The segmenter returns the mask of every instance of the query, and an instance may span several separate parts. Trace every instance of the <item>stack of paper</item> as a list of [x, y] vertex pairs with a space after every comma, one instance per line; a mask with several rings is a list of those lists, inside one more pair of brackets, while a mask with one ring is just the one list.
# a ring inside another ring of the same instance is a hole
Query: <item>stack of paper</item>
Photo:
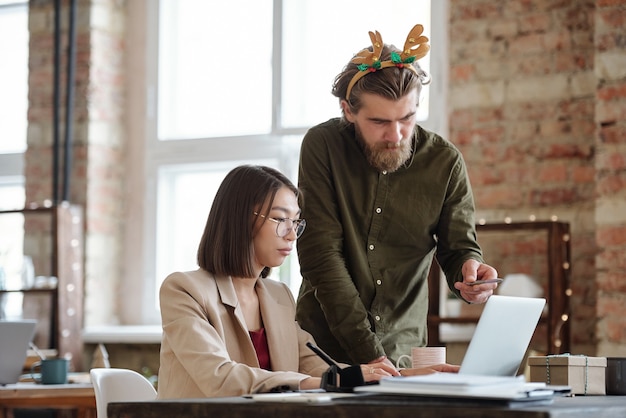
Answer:
[[363, 386], [355, 388], [355, 392], [362, 392], [396, 394], [406, 394], [453, 397], [463, 397], [512, 400], [527, 399], [549, 398], [554, 396], [554, 391], [545, 387], [545, 385], [527, 384], [523, 376], [511, 377], [473, 375], [449, 373], [436, 373], [427, 375], [402, 377], [391, 377], [381, 379], [379, 385]]

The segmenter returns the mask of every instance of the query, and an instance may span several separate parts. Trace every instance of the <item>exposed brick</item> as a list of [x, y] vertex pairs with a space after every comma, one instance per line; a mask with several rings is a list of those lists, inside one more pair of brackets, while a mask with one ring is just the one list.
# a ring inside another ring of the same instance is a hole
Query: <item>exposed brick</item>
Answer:
[[522, 195], [521, 195], [519, 190], [513, 189], [509, 187], [501, 187], [493, 188], [494, 187], [477, 190], [475, 190], [476, 201], [479, 202], [480, 207], [510, 208], [516, 208], [521, 206], [523, 201]]
[[500, 2], [471, 0], [473, 1], [460, 1], [455, 3], [455, 7], [451, 7], [450, 10], [451, 20], [457, 20], [490, 19], [496, 19], [502, 17], [502, 6]]
[[554, 54], [554, 71], [559, 72], [572, 72], [582, 70], [589, 70], [593, 68], [593, 57], [584, 51], [560, 51]]
[[542, 1], [532, 0], [518, 0], [520, 1], [507, 2], [505, 11], [505, 15], [509, 15], [517, 17], [529, 13], [535, 13], [544, 10]]
[[539, 135], [546, 137], [551, 137], [560, 136], [564, 134], [568, 134], [572, 132], [571, 122], [567, 120], [544, 120], [540, 122], [539, 129]]
[[599, 32], [603, 32], [612, 30], [623, 31], [624, 27], [626, 27], [626, 8], [609, 8], [605, 9], [599, 8], [596, 13], [597, 20], [596, 20], [598, 24], [597, 28]]
[[596, 184], [596, 188], [599, 194], [604, 196], [609, 195], [614, 195], [626, 189], [626, 173], [608, 174], [600, 173], [597, 180]]
[[603, 318], [603, 322], [607, 339], [610, 341], [622, 341], [626, 339], [626, 318], [621, 313], [626, 303], [626, 297], [622, 294], [615, 294], [607, 295], [603, 294], [598, 300], [598, 304], [597, 313], [598, 317]]
[[619, 149], [615, 150], [607, 150], [607, 152], [599, 153], [596, 162], [596, 167], [601, 170], [618, 171], [626, 169], [626, 155], [624, 155], [624, 151]]
[[592, 142], [592, 138], [594, 138], [597, 129], [596, 125], [591, 118], [581, 119], [583, 118], [574, 118], [572, 124], [572, 138], [581, 138], [583, 144], [588, 145]]
[[612, 269], [626, 271], [626, 253], [623, 249], [611, 248], [608, 249], [604, 249], [597, 254], [596, 260], [597, 268], [601, 270], [607, 270]]
[[544, 13], [532, 13], [527, 15], [523, 15], [518, 18], [519, 22], [520, 29], [520, 33], [527, 33], [538, 32], [543, 33], [547, 31], [551, 28], [552, 23], [552, 19], [548, 14]]
[[559, 105], [557, 103], [542, 101], [533, 101], [531, 102], [527, 102], [507, 103], [505, 109], [505, 118], [513, 123], [522, 120], [527, 120], [536, 121], [545, 118], [554, 118], [558, 117]]
[[561, 143], [555, 143], [537, 147], [529, 151], [538, 158], [543, 159], [568, 158], [587, 159], [593, 156], [593, 145], [585, 145]]
[[514, 56], [505, 63], [506, 69], [506, 74], [511, 74], [511, 76], [515, 78], [550, 74], [550, 73], [554, 72], [555, 65], [553, 57], [546, 57], [541, 54], [536, 54], [531, 56]]
[[622, 84], [602, 86], [597, 89], [597, 99], [604, 101], [609, 101], [621, 99], [626, 99], [626, 83]]
[[[619, 50], [611, 50], [610, 46], [608, 51], [602, 51], [601, 46], [597, 49], [601, 52], [596, 52], [595, 57], [595, 73], [602, 82], [618, 80], [622, 80], [626, 75], [626, 55], [625, 53], [626, 47]], [[624, 38], [624, 43], [626, 43], [626, 35]]]
[[487, 32], [487, 36], [493, 39], [509, 39], [518, 34], [525, 23], [518, 23], [518, 19], [502, 19], [491, 23], [488, 27]]
[[474, 74], [475, 70], [474, 66], [471, 64], [463, 64], [455, 66], [450, 69], [450, 77], [451, 79], [459, 82], [468, 81], [474, 78]]
[[600, 126], [599, 138], [603, 143], [610, 144], [626, 144], [626, 123], [622, 122], [621, 121], [619, 125], [615, 122], [605, 126]]
[[543, 34], [537, 34], [533, 33], [533, 34], [524, 35], [510, 41], [509, 48], [508, 52], [514, 56], [524, 56], [531, 55], [543, 52], [545, 47], [543, 39], [545, 35]]
[[561, 183], [568, 179], [568, 166], [561, 164], [554, 164], [550, 165], [544, 166], [540, 169], [538, 176], [538, 180], [545, 183]]
[[547, 249], [547, 241], [545, 237], [538, 236], [531, 239], [514, 242], [514, 252], [510, 255], [522, 257], [530, 255], [538, 256], [539, 259], [545, 256]]
[[[594, 167], [588, 166], [581, 166], [579, 167], [574, 167], [572, 171], [572, 177], [571, 175], [572, 180], [576, 183], [582, 183], [595, 184], [595, 177], [596, 171]], [[626, 187], [626, 183], [622, 185]]]
[[512, 120], [508, 125], [507, 130], [507, 137], [509, 141], [514, 142], [529, 140], [536, 138], [539, 128], [537, 121], [517, 121]]
[[[626, 325], [625, 321], [621, 320], [617, 317], [615, 315], [611, 315], [610, 318], [605, 318], [603, 321], [606, 327], [606, 334], [608, 341], [613, 342], [619, 342], [624, 340], [626, 336]], [[618, 311], [613, 311], [612, 313], [616, 314]]]
[[561, 21], [563, 26], [570, 31], [583, 31], [590, 32], [594, 26], [594, 6], [592, 1], [584, 1], [582, 2], [578, 1], [577, 4], [574, 4], [566, 10]]
[[566, 78], [556, 75], [537, 77], [517, 80], [516, 84], [508, 84], [506, 90], [506, 98], [514, 102], [519, 101], [527, 102], [536, 101], [538, 97], [544, 100], [552, 100], [560, 98], [570, 98], [569, 84]]
[[571, 75], [570, 82], [570, 90], [572, 98], [582, 98], [591, 97], [595, 94], [595, 90], [597, 82], [594, 74], [588, 70], [584, 72], [575, 72]]
[[503, 182], [503, 178], [500, 170], [489, 167], [473, 166], [468, 168], [469, 174], [471, 179], [474, 186], [484, 186], [488, 185], [499, 184]]
[[542, 38], [542, 42], [544, 46], [542, 50], [543, 53], [551, 53], [559, 51], [568, 50], [572, 48], [571, 34], [569, 31], [564, 30], [560, 31], [554, 31], [546, 33]]
[[521, 165], [517, 167], [507, 167], [505, 174], [508, 179], [509, 172], [513, 175], [519, 171], [524, 170], [529, 171], [529, 164], [528, 153], [526, 144], [522, 144], [518, 145], [512, 145], [508, 146], [501, 152], [496, 155], [499, 161], [503, 163], [514, 163]]
[[480, 22], [482, 21], [459, 21], [452, 18], [450, 22], [450, 31], [451, 40], [455, 40], [449, 44], [452, 51], [454, 49], [456, 44], [460, 44], [461, 47], [469, 41], [476, 39], [484, 38], [489, 30], [489, 21]]
[[623, 272], [609, 272], [605, 273], [599, 273], [597, 277], [597, 282], [599, 290], [606, 292], [618, 292], [626, 294], [626, 280], [624, 280], [624, 276]]
[[598, 245], [603, 246], [609, 247], [620, 246], [626, 246], [626, 225], [619, 226], [617, 225], [613, 225], [607, 227], [599, 226], [597, 230], [596, 234]]
[[[534, 170], [530, 170], [522, 164], [515, 164], [513, 165], [509, 165], [500, 170], [502, 174], [502, 179], [504, 183], [512, 186], [519, 185], [525, 186], [532, 184], [536, 181], [535, 177], [536, 173]], [[522, 153], [518, 153], [516, 158], [507, 152], [503, 160], [516, 162], [519, 159], [525, 158]], [[512, 148], [508, 148], [509, 152]]]
[[470, 128], [474, 125], [474, 109], [468, 108], [463, 109], [455, 109], [450, 115], [450, 120], [454, 120], [454, 126], [450, 129], [461, 131]]
[[626, 5], [626, 0], [596, 0], [596, 7], [600, 8], [604, 7], [621, 6]]
[[583, 98], [577, 98], [570, 100], [563, 100], [558, 103], [558, 113], [560, 118], [566, 117], [572, 119], [581, 119], [581, 120], [593, 122], [593, 115], [595, 108], [595, 102], [594, 97], [587, 97]]
[[530, 191], [529, 202], [530, 206], [540, 206], [538, 207], [564, 205], [576, 203], [579, 199], [580, 194], [578, 188], [571, 186], [573, 187], [555, 187], [548, 189], [534, 190]]
[[504, 102], [505, 86], [503, 82], [484, 82], [482, 83], [472, 83], [461, 86], [452, 87], [450, 92], [451, 96], [451, 102], [455, 103], [455, 107], [462, 108], [469, 108], [477, 106], [483, 107], [484, 106], [490, 107], [499, 106]]
[[460, 133], [457, 137], [461, 144], [468, 144], [495, 143], [499, 142], [503, 135], [503, 127], [494, 127], [492, 128], [481, 128], [472, 130], [465, 132]]

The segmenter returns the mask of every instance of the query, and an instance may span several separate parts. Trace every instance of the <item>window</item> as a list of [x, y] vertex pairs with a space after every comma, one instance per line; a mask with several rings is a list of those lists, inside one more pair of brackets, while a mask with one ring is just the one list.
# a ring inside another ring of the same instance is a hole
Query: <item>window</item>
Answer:
[[[127, 264], [141, 258], [144, 262], [140, 270], [130, 264], [127, 269], [143, 278], [144, 307], [138, 312], [135, 300], [127, 302], [126, 315], [141, 316], [143, 323], [158, 323], [158, 288], [169, 272], [196, 268], [196, 250], [214, 194], [226, 173], [235, 166], [246, 163], [266, 164], [279, 169], [296, 182], [300, 141], [310, 126], [340, 115], [339, 102], [330, 93], [333, 80], [354, 53], [370, 44], [368, 30], [378, 30], [386, 42], [402, 46], [411, 27], [417, 23], [423, 23], [427, 37], [431, 36], [431, 0], [360, 1], [357, 9], [353, 3], [327, 0], [234, 0], [226, 2], [199, 0], [146, 2], [146, 73], [145, 86], [135, 92], [145, 99], [146, 124], [136, 130], [147, 137], [143, 148], [136, 151], [142, 162], [133, 168], [135, 176], [145, 176], [145, 200], [130, 210], [130, 217], [144, 221], [131, 227], [130, 235], [142, 235], [140, 248], [132, 248]], [[425, 127], [441, 132], [441, 124], [433, 125], [433, 115], [443, 119], [444, 112], [430, 95], [434, 88], [442, 104], [444, 96], [434, 83], [423, 91], [419, 117]], [[296, 255], [275, 272], [275, 278], [286, 282], [296, 294], [300, 281]], [[439, 22], [445, 22], [443, 2], [433, 2], [433, 12]], [[419, 63], [430, 73], [433, 52]], [[123, 318], [123, 322], [137, 322], [137, 318]]]
[[[23, 154], [26, 148], [28, 89], [28, 5], [26, 1], [14, 1], [0, 0], [0, 54], [2, 61], [0, 68], [0, 124], [2, 131], [0, 138], [0, 210], [23, 208], [25, 203], [23, 168]], [[21, 272], [23, 256], [23, 221], [18, 214], [4, 215], [0, 221], [0, 284], [0, 288], [19, 288], [21, 284]], [[0, 319], [20, 318], [21, 313], [22, 293], [0, 294]]]
[[23, 154], [26, 147], [28, 92], [28, 5], [27, 1], [16, 1], [0, 0], [0, 54], [2, 61], [0, 68], [0, 123], [2, 130], [0, 137], [0, 209], [16, 209], [24, 206], [23, 171]]

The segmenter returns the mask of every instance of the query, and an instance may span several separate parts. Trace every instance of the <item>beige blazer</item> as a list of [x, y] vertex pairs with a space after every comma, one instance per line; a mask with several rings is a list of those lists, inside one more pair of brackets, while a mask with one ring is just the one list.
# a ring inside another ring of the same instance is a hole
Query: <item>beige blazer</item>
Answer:
[[269, 391], [273, 388], [285, 385], [297, 390], [300, 381], [310, 376], [320, 376], [329, 367], [304, 344], [308, 341], [314, 342], [312, 336], [300, 328], [295, 319], [295, 302], [290, 290], [285, 284], [271, 279], [258, 279], [256, 286], [260, 307], [268, 342], [272, 371], [261, 369], [230, 277], [214, 277], [203, 269], [190, 272], [179, 272], [169, 275], [162, 284], [160, 291], [160, 299], [163, 333], [160, 356], [158, 399], [232, 396]]

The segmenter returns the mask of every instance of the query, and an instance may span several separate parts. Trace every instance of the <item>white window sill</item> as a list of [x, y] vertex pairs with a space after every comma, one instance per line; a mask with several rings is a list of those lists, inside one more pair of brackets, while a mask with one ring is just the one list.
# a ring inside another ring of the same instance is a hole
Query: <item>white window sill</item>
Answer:
[[129, 325], [125, 326], [119, 325], [117, 326], [93, 326], [85, 328], [82, 334], [84, 343], [118, 343], [141, 344], [160, 344], [162, 336], [162, 327], [159, 325], [149, 325], [133, 326]]

